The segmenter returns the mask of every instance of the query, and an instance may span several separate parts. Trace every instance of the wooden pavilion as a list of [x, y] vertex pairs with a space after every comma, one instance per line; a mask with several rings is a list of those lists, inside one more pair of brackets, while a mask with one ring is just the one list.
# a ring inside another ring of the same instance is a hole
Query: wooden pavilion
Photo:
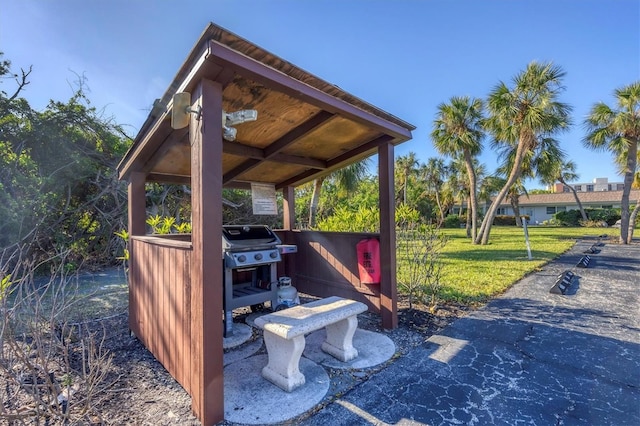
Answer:
[[[336, 295], [365, 302], [372, 311], [380, 313], [383, 327], [389, 329], [397, 327], [394, 201], [394, 146], [410, 139], [413, 126], [355, 97], [216, 25], [210, 23], [203, 33], [162, 98], [156, 104], [118, 168], [120, 179], [128, 181], [128, 208], [130, 264], [129, 322], [131, 330], [191, 396], [193, 413], [207, 426], [224, 418], [222, 295], [223, 290], [222, 239], [222, 187], [249, 188], [252, 182], [272, 184], [284, 194], [284, 228], [277, 232], [284, 243], [297, 245], [299, 251], [280, 266], [301, 292], [321, 297]], [[364, 285], [358, 279], [355, 245], [368, 234], [318, 232], [295, 230], [294, 187], [378, 153], [380, 210], [380, 239], [381, 281], [379, 285]], [[192, 231], [190, 235], [146, 235], [145, 186], [149, 182], [188, 184], [191, 188]], [[238, 126], [235, 141], [223, 140], [222, 111], [235, 111], [241, 109], [258, 110], [258, 119]], [[191, 113], [186, 128], [173, 129], [171, 121], [175, 93], [190, 92]]]

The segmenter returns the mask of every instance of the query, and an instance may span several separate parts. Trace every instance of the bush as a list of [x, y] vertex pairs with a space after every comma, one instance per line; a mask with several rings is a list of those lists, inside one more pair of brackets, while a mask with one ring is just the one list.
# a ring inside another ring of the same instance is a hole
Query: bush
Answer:
[[108, 398], [114, 384], [112, 378], [106, 379], [112, 370], [113, 354], [103, 347], [105, 336], [105, 329], [91, 322], [71, 322], [72, 314], [77, 311], [80, 302], [89, 296], [82, 293], [76, 278], [67, 275], [65, 266], [69, 252], [61, 252], [58, 257], [47, 262], [51, 267], [51, 276], [48, 282], [34, 279], [35, 265], [29, 260], [27, 248], [20, 247], [12, 252], [6, 250], [0, 251], [0, 381], [3, 385], [0, 389], [0, 423], [7, 425], [67, 425], [88, 424], [97, 414], [95, 406], [100, 400]]
[[579, 226], [582, 218], [581, 214], [579, 210], [570, 210], [564, 211], [557, 212], [554, 216], [556, 223], [561, 226], [568, 226], [575, 227]]
[[580, 221], [580, 226], [584, 227], [593, 228], [604, 228], [609, 227], [609, 226], [606, 221], [600, 220], [589, 220], [585, 221]]
[[441, 253], [447, 242], [447, 238], [439, 230], [432, 226], [413, 224], [409, 223], [403, 226], [397, 231], [396, 250], [397, 256], [401, 263], [406, 266], [397, 270], [397, 281], [400, 292], [408, 296], [409, 308], [413, 310], [413, 302], [428, 304], [432, 313], [434, 311], [441, 296], [442, 284], [441, 280], [443, 263], [441, 257]]
[[449, 215], [445, 218], [444, 225], [443, 223], [444, 228], [460, 228], [461, 222], [460, 218], [461, 219], [458, 215], [452, 214], [453, 215]]
[[[500, 226], [514, 226], [516, 225], [516, 221], [515, 216], [511, 215], [497, 215], [493, 221], [493, 225]], [[524, 217], [529, 222], [530, 218], [527, 214], [521, 217]]]
[[609, 227], [615, 224], [617, 220], [621, 219], [620, 210], [618, 209], [586, 209], [585, 211], [590, 221], [602, 221], [606, 222]]

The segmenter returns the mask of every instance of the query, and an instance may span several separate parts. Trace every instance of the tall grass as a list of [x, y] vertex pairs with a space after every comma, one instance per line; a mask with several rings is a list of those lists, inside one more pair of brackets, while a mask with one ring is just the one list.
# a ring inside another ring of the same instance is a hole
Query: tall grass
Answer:
[[[528, 274], [539, 269], [545, 264], [570, 249], [578, 239], [584, 236], [615, 236], [620, 231], [615, 229], [589, 228], [529, 227], [529, 237], [533, 260], [529, 260], [522, 227], [494, 227], [491, 233], [490, 244], [484, 246], [472, 244], [465, 234], [465, 229], [443, 229], [443, 234], [447, 236], [448, 242], [441, 252], [440, 259], [443, 263], [440, 300], [445, 301], [452, 301], [468, 304], [483, 302], [506, 291], [513, 284]], [[398, 260], [398, 269], [408, 267], [399, 255]]]

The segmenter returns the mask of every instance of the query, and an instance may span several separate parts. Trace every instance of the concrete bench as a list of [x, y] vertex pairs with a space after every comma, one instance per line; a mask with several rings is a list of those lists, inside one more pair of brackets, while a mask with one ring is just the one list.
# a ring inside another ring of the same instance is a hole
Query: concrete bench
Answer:
[[299, 361], [305, 346], [305, 335], [322, 328], [326, 328], [327, 337], [322, 346], [322, 350], [343, 362], [347, 362], [357, 357], [358, 353], [352, 344], [353, 336], [357, 328], [357, 314], [367, 311], [367, 306], [363, 303], [338, 297], [330, 297], [262, 316], [255, 320], [255, 324], [264, 330], [264, 339], [268, 354], [268, 364], [262, 369], [262, 376], [285, 391], [290, 392], [305, 383], [305, 378], [299, 369]]

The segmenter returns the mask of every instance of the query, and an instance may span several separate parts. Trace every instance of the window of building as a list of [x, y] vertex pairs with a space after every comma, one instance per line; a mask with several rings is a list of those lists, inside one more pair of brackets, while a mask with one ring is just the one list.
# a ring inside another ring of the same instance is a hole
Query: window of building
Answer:
[[569, 187], [565, 186], [563, 186], [563, 192], [566, 193], [570, 192], [570, 191]]
[[617, 184], [617, 190], [623, 190], [624, 188], [624, 184]]
[[594, 190], [594, 185], [588, 184], [586, 189], [587, 192], [593, 192]]
[[506, 208], [502, 207], [501, 207], [497, 209], [497, 214], [500, 215], [504, 215], [508, 214], [506, 212]]
[[575, 184], [574, 189], [577, 191], [582, 191], [582, 185], [576, 185]]
[[557, 213], [557, 212], [566, 211], [566, 206], [554, 206], [550, 207], [546, 207], [546, 213], [550, 215]]

